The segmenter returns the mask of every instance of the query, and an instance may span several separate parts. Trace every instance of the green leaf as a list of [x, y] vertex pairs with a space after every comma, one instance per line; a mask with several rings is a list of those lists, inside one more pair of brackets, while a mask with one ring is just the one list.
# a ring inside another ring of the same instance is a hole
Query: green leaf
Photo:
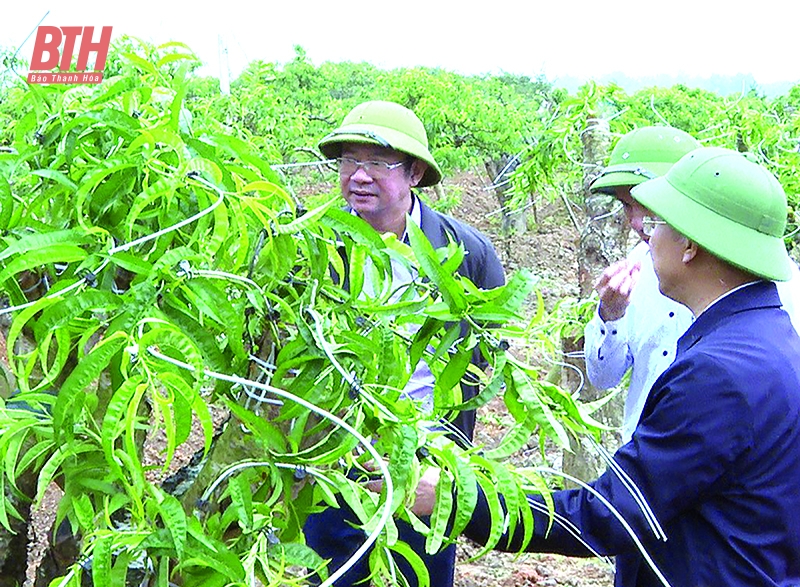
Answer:
[[452, 391], [460, 382], [469, 367], [472, 356], [472, 349], [461, 350], [455, 354], [450, 356], [446, 366], [436, 380], [434, 391], [435, 405], [440, 406], [452, 404]]
[[378, 251], [384, 248], [384, 243], [377, 231], [361, 218], [339, 208], [330, 208], [319, 222], [340, 234], [345, 234], [351, 238], [357, 243], [366, 246], [368, 250]]
[[541, 387], [538, 382], [534, 382], [525, 370], [512, 366], [511, 372], [517, 392], [538, 425], [542, 427], [548, 435], [558, 442], [563, 447], [569, 447], [570, 443], [569, 436], [565, 429], [555, 417], [550, 408], [544, 401], [542, 395], [539, 391]]
[[76, 191], [78, 187], [71, 179], [61, 172], [53, 169], [39, 169], [30, 171], [31, 174], [52, 180], [66, 187], [71, 191]]
[[0, 491], [2, 491], [3, 499], [0, 499], [0, 524], [10, 532], [16, 531], [11, 526], [9, 519], [9, 515], [23, 521], [23, 518], [10, 501], [5, 498], [6, 492], [5, 477], [0, 474]]
[[443, 299], [454, 314], [460, 315], [466, 309], [467, 303], [462, 288], [456, 281], [452, 273], [447, 273], [440, 264], [437, 256], [428, 238], [416, 224], [412, 222], [407, 224], [408, 233], [411, 246], [423, 272], [438, 288]]
[[367, 250], [364, 246], [356, 244], [348, 247], [349, 277], [349, 289], [351, 299], [357, 299], [361, 294], [363, 289], [365, 277], [365, 266], [367, 255]]
[[335, 200], [331, 200], [307, 212], [302, 216], [286, 224], [276, 224], [276, 234], [291, 234], [304, 231], [308, 229], [319, 219], [336, 203]]
[[120, 297], [109, 291], [88, 289], [83, 291], [73, 293], [68, 297], [54, 303], [42, 312], [41, 318], [36, 322], [35, 329], [36, 338], [40, 340], [44, 337], [45, 333], [60, 329], [76, 318], [91, 310], [115, 310], [121, 303]]
[[71, 245], [76, 247], [88, 244], [93, 241], [92, 237], [78, 230], [68, 229], [70, 230], [59, 230], [48, 232], [37, 233], [26, 235], [11, 243], [0, 252], [0, 261], [4, 260], [15, 255], [19, 255], [44, 248], [51, 248], [60, 245]]
[[85, 228], [89, 228], [86, 223], [86, 214], [84, 209], [91, 192], [102, 182], [115, 173], [136, 167], [136, 163], [126, 161], [124, 162], [118, 159], [114, 159], [106, 161], [101, 161], [99, 170], [95, 171], [88, 177], [84, 176], [78, 189], [75, 196], [75, 207], [78, 217], [78, 223]]
[[87, 494], [83, 493], [77, 495], [73, 495], [70, 503], [80, 526], [82, 528], [86, 529], [95, 527], [95, 512], [91, 500]]
[[[167, 390], [171, 392], [171, 402], [164, 402], [164, 409], [171, 408], [174, 413], [174, 418], [169, 426], [165, 423], [168, 428], [175, 428], [172, 432], [174, 445], [180, 445], [188, 439], [192, 429], [192, 406], [195, 400], [200, 396], [180, 375], [166, 371], [157, 376]], [[165, 460], [165, 468], [173, 455], [170, 451]]]
[[79, 458], [79, 455], [96, 450], [96, 448], [88, 444], [82, 444], [73, 443], [60, 445], [40, 469], [37, 485], [36, 501], [41, 502], [48, 487], [53, 481], [64, 461], [69, 458]]
[[441, 548], [442, 544], [446, 537], [447, 527], [452, 511], [453, 505], [452, 482], [443, 471], [440, 477], [435, 490], [436, 496], [435, 506], [431, 516], [431, 533], [427, 536], [426, 541], [425, 550], [427, 554], [432, 555], [438, 552]]
[[188, 524], [186, 514], [181, 503], [173, 496], [162, 492], [161, 496], [163, 499], [158, 505], [159, 514], [163, 521], [165, 526], [169, 531], [172, 538], [176, 553], [178, 558], [181, 559], [185, 556], [188, 530]]
[[451, 450], [444, 450], [439, 453], [455, 476], [456, 486], [456, 494], [455, 515], [451, 532], [451, 536], [455, 537], [459, 536], [473, 516], [478, 498], [478, 484], [476, 475], [469, 463], [465, 461], [464, 457]]
[[65, 244], [45, 246], [18, 256], [8, 263], [0, 274], [0, 284], [19, 273], [23, 271], [37, 268], [52, 263], [68, 263], [85, 260], [87, 254], [84, 250], [77, 246]]
[[328, 573], [325, 567], [325, 560], [309, 547], [299, 543], [288, 542], [275, 545], [271, 548], [270, 554], [281, 560], [286, 565], [301, 567], [313, 570], [319, 574], [323, 580], [327, 579]]
[[145, 386], [140, 377], [133, 377], [125, 381], [114, 393], [108, 405], [103, 419], [101, 433], [101, 443], [107, 463], [117, 475], [122, 475], [121, 467], [115, 456], [115, 440], [122, 435], [126, 428], [125, 417], [129, 405], [140, 385]]
[[4, 231], [8, 229], [14, 210], [15, 204], [10, 186], [7, 178], [5, 174], [0, 173], [0, 231]]
[[524, 421], [516, 423], [505, 435], [498, 446], [493, 449], [488, 450], [485, 454], [487, 458], [494, 459], [500, 459], [505, 458], [515, 453], [527, 444], [537, 425], [537, 421], [536, 414], [530, 413]]
[[[410, 357], [410, 363], [413, 369], [417, 365], [431, 341], [432, 337], [441, 329], [445, 323], [434, 318], [428, 317], [423, 324], [414, 335], [409, 353]], [[460, 329], [455, 331], [457, 336]]]
[[252, 490], [249, 475], [245, 474], [238, 474], [229, 479], [228, 483], [228, 487], [231, 498], [231, 506], [235, 511], [242, 531], [248, 533], [252, 531], [254, 522], [253, 515], [253, 509]]
[[344, 500], [350, 508], [356, 515], [359, 521], [364, 524], [368, 521], [370, 517], [367, 513], [358, 491], [364, 491], [363, 488], [359, 487], [339, 471], [330, 471], [328, 477], [335, 485]]
[[489, 535], [485, 545], [470, 559], [475, 560], [483, 556], [492, 550], [499, 542], [504, 532], [505, 527], [503, 510], [498, 493], [494, 484], [494, 480], [489, 478], [481, 472], [477, 470], [476, 475], [481, 489], [485, 495], [490, 512], [491, 527]]
[[234, 416], [242, 422], [253, 435], [260, 441], [267, 451], [280, 454], [287, 452], [287, 446], [286, 439], [282, 431], [270, 421], [261, 416], [256, 415], [252, 410], [246, 408], [231, 400], [226, 400], [226, 406], [230, 409]]
[[404, 558], [408, 563], [417, 576], [417, 584], [421, 587], [429, 587], [430, 583], [430, 574], [423, 560], [408, 544], [398, 541], [388, 547], [391, 551], [395, 552]]
[[509, 525], [506, 531], [510, 535], [514, 534], [518, 513], [523, 508], [528, 509], [527, 502], [513, 476], [505, 466], [501, 463], [495, 463], [476, 454], [473, 458], [473, 462], [487, 472], [488, 476], [494, 479], [498, 494], [504, 497], [506, 510], [508, 513]]
[[507, 321], [521, 316], [517, 315], [538, 281], [538, 279], [527, 269], [521, 269], [513, 274], [508, 282], [500, 289], [500, 293], [490, 301], [477, 306], [469, 313], [475, 320], [499, 321]]
[[235, 309], [228, 299], [228, 295], [217, 286], [219, 282], [215, 283], [208, 279], [196, 278], [189, 281], [184, 285], [191, 291], [193, 301], [202, 312], [215, 320], [222, 328], [226, 339], [231, 349], [238, 358], [243, 359], [247, 356], [243, 344], [244, 320], [243, 314]]
[[506, 356], [504, 352], [497, 355], [497, 361], [492, 370], [492, 379], [476, 396], [457, 406], [452, 406], [452, 409], [465, 410], [475, 410], [489, 403], [492, 399], [498, 395], [503, 388], [505, 380], [504, 373], [504, 369], [506, 362]]
[[113, 535], [109, 533], [102, 533], [92, 541], [92, 580], [94, 585], [111, 585], [112, 548], [113, 542]]
[[[134, 198], [129, 207], [129, 211], [123, 225], [130, 241], [133, 239], [135, 225], [140, 216], [146, 208], [162, 200], [169, 200], [175, 192], [180, 182], [175, 176], [162, 177], [149, 185], [139, 194]], [[161, 206], [166, 205], [163, 202]], [[145, 226], [145, 230], [149, 230]]]
[[155, 370], [162, 371], [164, 362], [150, 353], [149, 348], [157, 349], [160, 354], [172, 357], [191, 366], [195, 383], [194, 387], [199, 389], [205, 368], [205, 362], [202, 355], [196, 345], [185, 333], [169, 323], [162, 321], [150, 322], [152, 329], [147, 332], [139, 339], [138, 343], [142, 353], [141, 357], [148, 363], [152, 363]]
[[140, 257], [127, 252], [122, 251], [114, 254], [110, 259], [112, 263], [126, 270], [139, 275], [149, 275], [153, 268], [153, 265]]
[[415, 427], [407, 425], [402, 425], [394, 430], [392, 449], [388, 465], [389, 471], [395, 490], [392, 508], [394, 512], [402, 503], [406, 490], [414, 491], [415, 488], [407, 488], [408, 482], [411, 476], [418, 440], [418, 435]]
[[53, 410], [54, 430], [63, 431], [66, 416], [70, 415], [70, 421], [74, 421], [76, 411], [80, 409], [84, 400], [84, 391], [89, 384], [98, 378], [101, 372], [108, 367], [112, 359], [129, 342], [126, 334], [118, 331], [96, 345], [78, 364], [66, 379], [59, 392]]

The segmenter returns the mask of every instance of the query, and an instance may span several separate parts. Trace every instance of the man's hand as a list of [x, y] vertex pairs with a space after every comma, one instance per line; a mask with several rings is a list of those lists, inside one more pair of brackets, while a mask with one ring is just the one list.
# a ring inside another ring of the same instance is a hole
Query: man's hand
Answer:
[[626, 259], [610, 265], [600, 277], [595, 286], [600, 298], [599, 314], [604, 322], [617, 320], [623, 317], [630, 302], [630, 295], [637, 281], [641, 266], [639, 262], [631, 264]]
[[[436, 467], [429, 467], [422, 475], [416, 488], [414, 503], [410, 509], [416, 516], [431, 516], [435, 505], [435, 490], [440, 478], [441, 470]], [[375, 493], [380, 493], [383, 488], [383, 480], [374, 480], [366, 483], [366, 488]]]
[[436, 487], [439, 482], [441, 471], [438, 467], [429, 467], [423, 474], [416, 488], [416, 492], [415, 501], [410, 510], [417, 516], [431, 516], [436, 502]]

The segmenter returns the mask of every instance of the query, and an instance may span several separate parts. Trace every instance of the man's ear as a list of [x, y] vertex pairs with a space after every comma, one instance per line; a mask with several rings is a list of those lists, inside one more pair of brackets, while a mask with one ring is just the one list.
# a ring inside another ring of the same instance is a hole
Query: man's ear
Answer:
[[691, 261], [696, 258], [698, 253], [699, 249], [698, 245], [694, 242], [686, 238], [682, 258], [682, 263], [687, 264]]
[[410, 177], [410, 184], [413, 188], [420, 182], [428, 167], [427, 163], [419, 159], [415, 159], [411, 166]]

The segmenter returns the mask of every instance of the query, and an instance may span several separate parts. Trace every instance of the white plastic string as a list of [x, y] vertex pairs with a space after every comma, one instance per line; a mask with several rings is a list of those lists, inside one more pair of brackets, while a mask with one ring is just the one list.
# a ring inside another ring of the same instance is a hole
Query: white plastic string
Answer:
[[614, 565], [609, 558], [601, 554], [583, 539], [580, 535], [580, 529], [567, 518], [556, 512], [551, 512], [546, 505], [541, 503], [529, 496], [526, 496], [527, 501], [531, 508], [541, 512], [552, 516], [553, 521], [559, 525], [585, 547], [599, 560], [607, 566], [613, 569]]
[[360, 397], [369, 403], [379, 411], [387, 419], [393, 422], [398, 422], [397, 416], [391, 412], [379, 402], [376, 401], [367, 394], [361, 394], [361, 383], [357, 380], [355, 376], [343, 368], [336, 358], [330, 346], [321, 329], [321, 320], [319, 315], [314, 309], [309, 307], [305, 310], [312, 317], [314, 324], [312, 331], [312, 335], [317, 343], [321, 348], [331, 363], [350, 387], [358, 392]]
[[115, 253], [125, 251], [133, 247], [155, 239], [168, 233], [179, 229], [197, 220], [210, 213], [220, 205], [224, 199], [225, 192], [199, 176], [195, 176], [194, 179], [212, 189], [218, 193], [218, 198], [213, 204], [190, 217], [168, 227], [119, 246], [113, 248], [108, 251], [108, 255], [114, 255]]
[[638, 487], [629, 476], [625, 470], [616, 462], [604, 447], [592, 439], [590, 439], [594, 447], [608, 466], [620, 479], [625, 487], [634, 499], [644, 515], [646, 520], [657, 538], [663, 541], [667, 541], [667, 536], [657, 519], [649, 504]]
[[644, 546], [633, 529], [616, 508], [601, 494], [592, 487], [581, 480], [561, 471], [557, 471], [553, 469], [544, 467], [537, 467], [536, 470], [542, 473], [546, 473], [564, 478], [573, 482], [580, 486], [596, 497], [617, 519], [629, 535], [647, 563], [664, 587], [671, 587], [666, 578], [654, 562]]
[[[29, 307], [39, 302], [40, 300], [63, 296], [63, 295], [80, 288], [86, 284], [90, 276], [87, 275], [69, 286], [57, 291], [51, 291], [41, 298], [16, 306], [11, 306], [0, 310], [0, 316], [9, 313]], [[91, 274], [95, 276], [109, 264], [110, 260], [104, 260], [102, 264]]]

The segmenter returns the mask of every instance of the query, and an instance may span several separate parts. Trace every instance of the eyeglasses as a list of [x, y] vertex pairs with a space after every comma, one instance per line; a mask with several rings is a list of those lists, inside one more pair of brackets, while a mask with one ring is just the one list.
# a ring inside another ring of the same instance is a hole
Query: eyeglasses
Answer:
[[348, 177], [354, 174], [360, 166], [370, 177], [376, 180], [384, 179], [389, 175], [390, 171], [399, 167], [405, 164], [407, 160], [391, 163], [383, 161], [362, 161], [349, 157], [341, 157], [336, 160], [340, 174]]
[[649, 216], [642, 217], [642, 231], [648, 238], [653, 236], [656, 226], [661, 225], [666, 225], [666, 222], [658, 218]]

